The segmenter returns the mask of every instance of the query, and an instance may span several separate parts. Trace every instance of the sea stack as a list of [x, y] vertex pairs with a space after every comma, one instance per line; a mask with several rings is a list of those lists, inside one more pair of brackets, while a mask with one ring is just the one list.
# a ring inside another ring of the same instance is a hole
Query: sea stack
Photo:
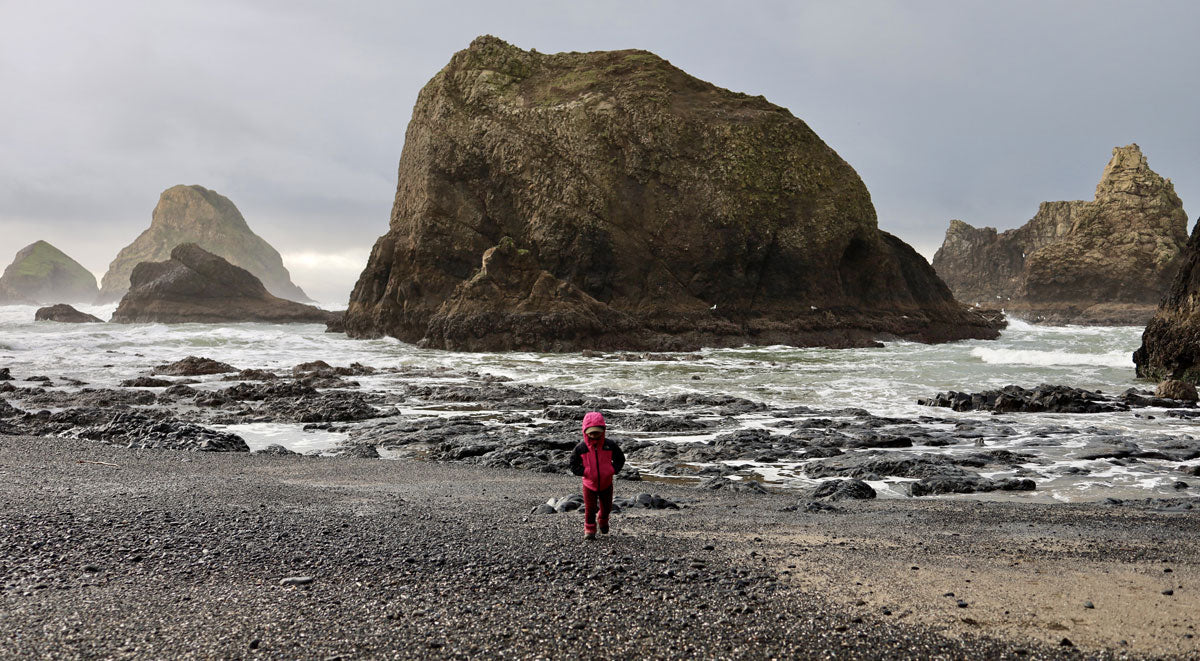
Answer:
[[1171, 181], [1153, 172], [1137, 144], [1115, 148], [1091, 201], [1042, 202], [1036, 215], [1020, 228], [999, 233], [993, 228], [975, 228], [960, 220], [952, 220], [932, 264], [960, 301], [1003, 309], [1007, 312], [1034, 322], [1115, 325], [1142, 325], [1150, 318], [1179, 267], [1181, 252], [1187, 241], [1187, 218]]
[[352, 294], [345, 318], [346, 332], [355, 337], [393, 336], [407, 342], [445, 349], [568, 351], [587, 349], [675, 350], [747, 344], [866, 346], [886, 337], [933, 341], [996, 337], [994, 325], [958, 304], [925, 260], [899, 239], [880, 231], [868, 191], [856, 172], [799, 119], [763, 98], [732, 92], [694, 78], [652, 53], [638, 50], [542, 55], [485, 35], [457, 54], [421, 91], [406, 135], [389, 232], [378, 240]]
[[266, 322], [271, 323], [327, 323], [331, 314], [315, 307], [273, 296], [253, 274], [194, 244], [183, 244], [176, 247], [165, 262], [142, 262], [133, 269], [130, 289], [123, 297], [110, 321], [121, 323], [188, 323]]
[[40, 240], [19, 251], [0, 277], [0, 302], [19, 303], [60, 303], [94, 302], [98, 293], [95, 276], [72, 258], [45, 241]]
[[130, 276], [137, 263], [167, 260], [176, 246], [185, 243], [193, 243], [254, 274], [274, 296], [296, 301], [310, 301], [307, 295], [293, 283], [278, 251], [251, 230], [241, 213], [229, 199], [205, 187], [178, 185], [163, 191], [153, 212], [151, 225], [132, 243], [121, 250], [101, 280], [100, 301], [107, 302], [118, 300], [130, 287]]
[[1200, 383], [1200, 220], [1198, 220], [1184, 251], [1181, 265], [1170, 288], [1143, 334], [1141, 346], [1133, 355], [1137, 376], [1161, 381], [1170, 379], [1186, 381], [1193, 384]]

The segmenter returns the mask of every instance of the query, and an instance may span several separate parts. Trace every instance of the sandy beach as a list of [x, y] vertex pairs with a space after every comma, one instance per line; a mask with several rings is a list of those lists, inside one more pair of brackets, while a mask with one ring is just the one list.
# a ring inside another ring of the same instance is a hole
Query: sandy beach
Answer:
[[1194, 633], [1200, 528], [1188, 501], [1113, 505], [1044, 505], [959, 501], [878, 501], [837, 503], [834, 510], [791, 509], [797, 496], [717, 493], [659, 483], [619, 481], [618, 496], [650, 491], [683, 504], [681, 510], [631, 510], [615, 516], [612, 535], [584, 544], [579, 513], [530, 515], [535, 504], [574, 492], [577, 478], [445, 463], [131, 450], [86, 441], [0, 436], [0, 655], [9, 658], [559, 658], [584, 655], [599, 658], [1195, 658], [1200, 652]]

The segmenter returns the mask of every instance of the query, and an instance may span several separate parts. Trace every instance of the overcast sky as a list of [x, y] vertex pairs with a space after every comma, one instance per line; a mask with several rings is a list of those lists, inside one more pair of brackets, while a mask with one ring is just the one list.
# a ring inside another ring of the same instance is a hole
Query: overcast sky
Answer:
[[160, 192], [175, 184], [200, 184], [230, 197], [255, 231], [281, 251], [297, 283], [319, 300], [343, 305], [374, 241], [387, 227], [404, 133], [419, 88], [478, 34], [493, 34], [523, 48], [548, 52], [640, 48], [655, 52], [691, 74], [735, 91], [761, 94], [803, 119], [864, 178], [883, 227], [931, 258], [951, 218], [1006, 229], [1026, 223], [1042, 200], [1089, 199], [1114, 146], [1137, 142], [1157, 172], [1172, 179], [1192, 219], [1200, 206], [1200, 3], [1192, 1], [814, 1], [810, 2], [608, 1], [403, 2], [397, 1], [122, 1], [0, 0], [0, 268], [24, 245], [45, 238], [100, 276], [119, 249], [146, 228]]

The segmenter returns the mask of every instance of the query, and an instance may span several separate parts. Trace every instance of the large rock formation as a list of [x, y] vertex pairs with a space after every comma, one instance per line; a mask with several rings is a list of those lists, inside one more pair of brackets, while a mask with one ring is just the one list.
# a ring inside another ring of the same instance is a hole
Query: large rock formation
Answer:
[[1176, 379], [1200, 384], [1200, 220], [1198, 220], [1184, 251], [1182, 262], [1173, 283], [1154, 316], [1143, 333], [1141, 346], [1133, 355], [1137, 376], [1157, 380]]
[[163, 191], [153, 212], [151, 225], [132, 243], [119, 252], [102, 279], [100, 302], [117, 301], [130, 287], [130, 275], [138, 263], [167, 260], [175, 247], [183, 243], [193, 243], [254, 274], [274, 296], [296, 301], [310, 301], [307, 295], [293, 283], [278, 251], [251, 230], [240, 212], [228, 198], [200, 186], [178, 185]]
[[1007, 312], [1035, 321], [1051, 323], [1142, 324], [1149, 319], [1178, 268], [1180, 253], [1187, 239], [1187, 219], [1172, 183], [1152, 171], [1136, 143], [1114, 149], [1112, 158], [1104, 170], [1093, 201], [1043, 202], [1034, 218], [1020, 228], [999, 233], [993, 228], [975, 228], [959, 220], [952, 220], [944, 241], [932, 264], [960, 301], [1004, 308]]
[[182, 244], [172, 251], [169, 260], [162, 262], [144, 262], [137, 265], [131, 275], [131, 288], [125, 295], [111, 318], [112, 322], [129, 323], [151, 322], [172, 323], [198, 322], [205, 323], [240, 322], [303, 323], [325, 323], [331, 315], [324, 310], [273, 296], [253, 274], [193, 244]]
[[93, 302], [98, 292], [94, 275], [73, 259], [47, 242], [40, 240], [18, 251], [13, 262], [7, 267], [0, 278], [0, 302], [22, 303]]
[[406, 137], [389, 232], [378, 240], [352, 295], [345, 319], [346, 332], [357, 337], [390, 336], [435, 347], [462, 350], [686, 349], [704, 345], [774, 344], [860, 346], [886, 336], [938, 341], [997, 335], [992, 325], [959, 305], [923, 258], [898, 239], [879, 230], [869, 195], [857, 173], [800, 120], [764, 99], [731, 92], [692, 77], [645, 50], [545, 55], [519, 49], [493, 37], [480, 37], [459, 54], [421, 90]]

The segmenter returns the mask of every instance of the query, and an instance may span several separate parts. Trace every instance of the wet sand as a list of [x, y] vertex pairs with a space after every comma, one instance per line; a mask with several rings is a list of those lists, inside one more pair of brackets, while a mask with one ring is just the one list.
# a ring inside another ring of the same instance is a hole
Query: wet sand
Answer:
[[[783, 511], [797, 496], [714, 493], [669, 484], [618, 482], [618, 496], [647, 491], [686, 503], [682, 510], [634, 511], [614, 516], [613, 535], [584, 544], [579, 513], [531, 516], [533, 505], [577, 490], [577, 477], [416, 461], [127, 450], [87, 441], [0, 436], [0, 655], [8, 658], [401, 658], [430, 657], [763, 658], [1195, 658], [1200, 652], [1195, 637], [1200, 511], [1157, 511], [1155, 506], [1045, 505], [938, 500], [837, 503], [837, 511]], [[297, 576], [313, 579], [299, 586], [280, 582]]]

